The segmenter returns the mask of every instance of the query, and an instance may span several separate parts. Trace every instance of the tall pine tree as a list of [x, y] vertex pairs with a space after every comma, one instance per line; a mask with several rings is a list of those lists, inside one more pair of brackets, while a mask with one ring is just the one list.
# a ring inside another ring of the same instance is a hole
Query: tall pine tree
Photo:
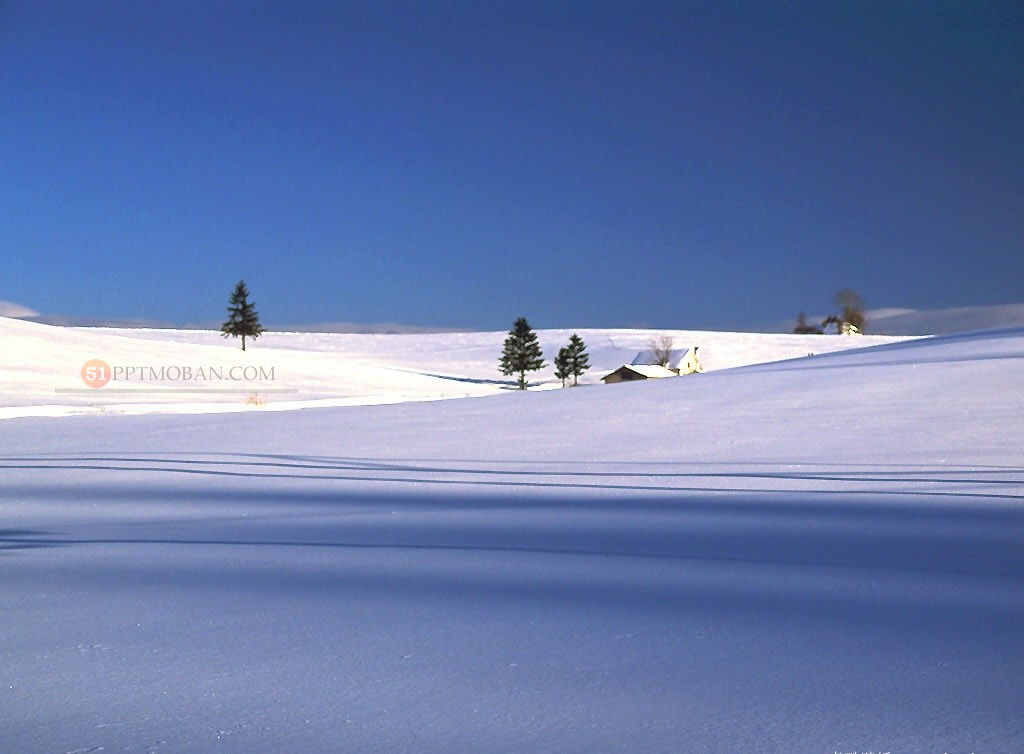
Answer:
[[582, 375], [589, 367], [589, 359], [584, 342], [576, 333], [573, 333], [567, 346], [568, 368], [568, 374], [565, 376], [573, 375], [573, 384], [578, 385], [578, 377]]
[[524, 391], [527, 387], [526, 372], [542, 369], [545, 365], [542, 358], [542, 353], [536, 333], [532, 330], [525, 318], [518, 318], [505, 340], [503, 352], [499, 361], [499, 365], [501, 373], [508, 376], [518, 373], [518, 388]]
[[572, 375], [570, 360], [571, 359], [569, 347], [567, 346], [560, 349], [554, 361], [555, 371], [555, 376], [562, 381], [562, 386], [565, 387], [567, 378]]
[[259, 317], [252, 303], [248, 301], [249, 292], [243, 280], [239, 280], [230, 299], [230, 305], [227, 310], [230, 318], [221, 326], [222, 337], [241, 337], [242, 350], [245, 350], [245, 337], [258, 338], [263, 331], [263, 327], [259, 324]]

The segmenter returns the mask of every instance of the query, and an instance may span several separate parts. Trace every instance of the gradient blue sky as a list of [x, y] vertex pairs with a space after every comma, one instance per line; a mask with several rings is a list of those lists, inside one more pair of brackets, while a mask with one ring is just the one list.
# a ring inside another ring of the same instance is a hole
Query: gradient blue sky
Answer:
[[927, 308], [1024, 301], [1024, 5], [1018, 2], [530, 2], [448, 1], [140, 2], [0, 0], [0, 165], [0, 296], [46, 313], [188, 321], [219, 319], [235, 280], [244, 276], [265, 322], [290, 323], [339, 320], [504, 329], [523, 314], [537, 327], [630, 326], [727, 328], [828, 310], [838, 288], [855, 287], [869, 306]]

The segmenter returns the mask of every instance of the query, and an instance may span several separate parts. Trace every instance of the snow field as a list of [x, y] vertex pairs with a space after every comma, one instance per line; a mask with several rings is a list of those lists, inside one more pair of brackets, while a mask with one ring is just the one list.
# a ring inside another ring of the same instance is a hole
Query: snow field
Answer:
[[650, 382], [456, 400], [248, 413], [28, 418], [0, 422], [0, 749], [7, 751], [763, 751], [1014, 751], [1023, 750], [1024, 667], [1024, 330], [1014, 329], [908, 342]]

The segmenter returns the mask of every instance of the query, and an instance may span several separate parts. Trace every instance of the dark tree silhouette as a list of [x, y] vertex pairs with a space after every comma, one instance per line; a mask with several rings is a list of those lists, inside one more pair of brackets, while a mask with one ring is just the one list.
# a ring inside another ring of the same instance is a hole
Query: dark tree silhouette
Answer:
[[525, 390], [527, 386], [526, 372], [539, 370], [545, 366], [536, 333], [530, 327], [525, 318], [518, 318], [506, 338], [502, 355], [499, 361], [500, 372], [507, 376], [519, 373], [517, 382], [519, 389]]
[[860, 332], [864, 332], [866, 323], [863, 302], [860, 295], [855, 291], [851, 289], [843, 289], [836, 294], [835, 301], [836, 305], [841, 309], [840, 320], [856, 327]]
[[798, 315], [797, 322], [793, 332], [796, 334], [822, 334], [823, 330], [819, 327], [811, 325], [807, 322], [805, 313], [802, 310]]
[[264, 331], [259, 322], [259, 317], [252, 302], [248, 301], [249, 292], [243, 280], [239, 280], [230, 299], [230, 304], [228, 308], [229, 318], [221, 327], [222, 337], [241, 337], [242, 350], [245, 351], [245, 340], [247, 336], [255, 339]]
[[572, 375], [574, 386], [578, 384], [578, 377], [582, 375], [589, 367], [589, 359], [584, 341], [576, 333], [572, 333], [567, 349], [568, 366], [569, 368], [567, 376]]
[[554, 360], [555, 372], [556, 378], [560, 379], [563, 387], [565, 387], [567, 378], [572, 375], [570, 363], [570, 351], [568, 345], [560, 349]]

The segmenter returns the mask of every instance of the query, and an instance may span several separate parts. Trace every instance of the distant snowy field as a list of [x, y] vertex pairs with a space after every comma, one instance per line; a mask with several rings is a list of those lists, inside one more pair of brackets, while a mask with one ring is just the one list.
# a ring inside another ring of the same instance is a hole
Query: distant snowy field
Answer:
[[[243, 353], [236, 339], [226, 340], [216, 331], [85, 328], [63, 328], [0, 317], [0, 419], [22, 416], [85, 413], [193, 413], [361, 405], [495, 395], [513, 388], [514, 380], [499, 374], [497, 366], [506, 332], [397, 335], [391, 334], [265, 333]], [[677, 347], [699, 346], [705, 368], [710, 371], [900, 340], [879, 336], [859, 338], [680, 331], [602, 330], [579, 330], [588, 345], [592, 367], [581, 382], [595, 384], [603, 375], [628, 362], [662, 333], [672, 336]], [[79, 375], [84, 363], [99, 358], [112, 367], [193, 368], [255, 367], [273, 371], [273, 379], [235, 382], [127, 381], [89, 389]], [[541, 330], [539, 334], [548, 367], [530, 376], [537, 389], [558, 387], [551, 360], [573, 331]], [[251, 401], [254, 397], [262, 401], [256, 409]]]
[[[696, 337], [714, 370], [705, 375], [609, 386], [495, 395], [489, 398], [246, 413], [15, 418], [0, 424], [0, 752], [622, 751], [627, 752], [1021, 752], [1024, 743], [1024, 328], [901, 342], [733, 369], [719, 367], [810, 350], [804, 341], [706, 333]], [[306, 336], [297, 357], [330, 372], [330, 389], [396, 395], [391, 379], [412, 381], [398, 393], [439, 398], [423, 380], [491, 380], [502, 334], [388, 337], [386, 347], [344, 336]], [[84, 358], [194, 358], [217, 343], [171, 342], [204, 334], [147, 335], [11, 329], [4, 322], [6, 406], [39, 406]], [[599, 370], [617, 366], [650, 336], [584, 332]], [[246, 357], [286, 359], [288, 335], [260, 341]], [[463, 391], [501, 390], [490, 383], [458, 383]], [[568, 334], [544, 333], [546, 351]], [[50, 393], [29, 383], [46, 377]]]

